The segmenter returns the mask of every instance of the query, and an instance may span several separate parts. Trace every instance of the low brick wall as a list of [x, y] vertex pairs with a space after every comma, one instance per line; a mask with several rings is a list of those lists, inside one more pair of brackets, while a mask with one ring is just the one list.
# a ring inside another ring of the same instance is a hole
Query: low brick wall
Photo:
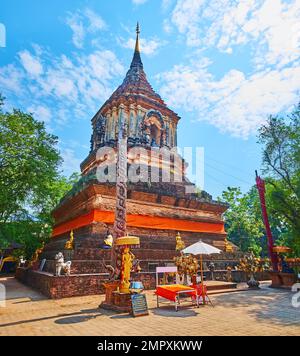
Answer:
[[[23, 283], [39, 291], [46, 296], [52, 299], [58, 299], [76, 296], [93, 295], [97, 295], [105, 293], [103, 287], [103, 283], [107, 281], [108, 274], [104, 273], [96, 274], [76, 274], [69, 276], [56, 277], [49, 273], [30, 270], [23, 268], [18, 268], [16, 272], [16, 278]], [[146, 290], [152, 290], [156, 288], [156, 273], [154, 272], [131, 273], [132, 280], [142, 282]], [[246, 282], [248, 279], [245, 273], [240, 271], [232, 271], [232, 282], [238, 283], [241, 282]], [[225, 281], [226, 271], [215, 271], [214, 276], [214, 280]], [[270, 279], [269, 272], [256, 273], [256, 279], [260, 281]], [[207, 280], [211, 280], [211, 272], [205, 272], [204, 274]]]
[[[237, 283], [246, 282], [249, 280], [249, 276], [244, 272], [239, 270], [233, 270], [231, 274], [232, 276], [232, 282]], [[213, 272], [213, 276], [214, 280], [221, 281], [226, 281], [227, 270], [217, 270]], [[261, 281], [270, 280], [271, 278], [269, 272], [265, 271], [266, 272], [259, 272], [255, 273], [255, 276], [256, 280]], [[212, 273], [209, 271], [204, 271], [204, 275], [207, 281], [212, 279]]]
[[141, 281], [143, 284], [145, 289], [148, 290], [154, 290], [156, 287], [156, 273], [154, 272], [141, 272], [139, 273], [132, 273], [131, 276], [132, 280], [137, 281]]
[[103, 274], [76, 275], [56, 277], [49, 273], [30, 270], [22, 268], [18, 268], [16, 272], [16, 278], [23, 283], [40, 292], [51, 299], [58, 299], [76, 296], [95, 295], [103, 294], [104, 292], [102, 284], [107, 280], [108, 274], [103, 273]]

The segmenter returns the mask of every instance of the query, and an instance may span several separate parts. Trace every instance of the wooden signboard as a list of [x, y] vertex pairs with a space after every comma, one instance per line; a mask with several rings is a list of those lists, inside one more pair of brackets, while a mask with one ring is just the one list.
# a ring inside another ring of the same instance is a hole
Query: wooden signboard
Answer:
[[135, 317], [144, 316], [149, 315], [147, 302], [146, 297], [144, 294], [134, 294], [131, 296], [132, 306], [132, 315]]

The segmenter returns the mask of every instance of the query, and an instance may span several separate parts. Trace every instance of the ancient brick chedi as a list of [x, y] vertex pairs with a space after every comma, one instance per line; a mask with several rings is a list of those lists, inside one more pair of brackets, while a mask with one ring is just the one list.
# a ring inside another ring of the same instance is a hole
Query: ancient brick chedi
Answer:
[[[125, 121], [127, 134], [128, 156], [128, 168], [137, 166], [141, 178], [137, 181], [128, 181], [127, 202], [127, 233], [140, 237], [141, 247], [133, 252], [139, 260], [144, 271], [151, 271], [155, 266], [171, 262], [175, 253], [176, 235], [179, 231], [187, 246], [201, 239], [222, 249], [226, 235], [222, 215], [228, 206], [214, 201], [210, 195], [204, 192], [198, 194], [185, 175], [185, 164], [176, 153], [177, 139], [177, 126], [181, 118], [169, 108], [148, 82], [142, 63], [139, 45], [139, 29], [137, 28], [136, 45], [132, 62], [123, 82], [104, 104], [92, 119], [91, 151], [81, 165], [82, 178], [62, 200], [53, 212], [55, 223], [51, 242], [46, 246], [41, 257], [47, 259], [46, 271], [52, 269], [53, 259], [56, 252], [63, 249], [70, 235], [70, 230], [74, 231], [74, 249], [72, 259], [72, 273], [99, 273], [103, 271], [102, 260], [110, 261], [110, 252], [100, 249], [103, 240], [113, 228], [114, 220], [116, 190], [114, 181], [99, 181], [99, 167], [106, 167], [101, 173], [106, 171], [115, 164], [120, 123]], [[173, 151], [167, 160], [160, 152], [162, 148]], [[170, 171], [170, 181], [162, 181], [163, 172]], [[184, 179], [178, 180], [179, 175]]]

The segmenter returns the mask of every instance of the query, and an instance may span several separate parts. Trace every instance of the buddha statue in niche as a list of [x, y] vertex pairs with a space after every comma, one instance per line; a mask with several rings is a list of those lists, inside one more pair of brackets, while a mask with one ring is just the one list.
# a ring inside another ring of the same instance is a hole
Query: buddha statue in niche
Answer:
[[154, 116], [149, 116], [151, 117], [146, 118], [144, 122], [144, 131], [147, 138], [148, 143], [153, 147], [161, 147], [162, 129], [161, 124], [158, 118]]

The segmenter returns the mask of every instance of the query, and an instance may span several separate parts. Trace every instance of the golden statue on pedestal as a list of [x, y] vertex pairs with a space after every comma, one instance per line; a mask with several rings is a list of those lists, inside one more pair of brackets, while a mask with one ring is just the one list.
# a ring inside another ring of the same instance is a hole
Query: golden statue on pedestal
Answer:
[[70, 233], [70, 238], [65, 244], [64, 248], [67, 250], [73, 250], [74, 248], [74, 234], [72, 229]]
[[121, 273], [120, 292], [123, 293], [130, 293], [130, 275], [132, 268], [133, 262], [135, 257], [128, 247], [126, 247], [123, 252], [122, 255], [122, 269]]
[[176, 251], [180, 251], [184, 249], [185, 248], [185, 244], [181, 237], [180, 233], [178, 232], [176, 236]]
[[140, 240], [138, 237], [132, 236], [127, 236], [129, 235], [116, 239], [115, 244], [116, 246], [120, 246], [122, 249], [121, 264], [120, 283], [119, 292], [122, 293], [130, 293], [130, 275], [132, 270], [133, 264], [133, 262], [135, 258], [134, 254], [130, 251], [130, 247], [137, 246], [140, 244]]

